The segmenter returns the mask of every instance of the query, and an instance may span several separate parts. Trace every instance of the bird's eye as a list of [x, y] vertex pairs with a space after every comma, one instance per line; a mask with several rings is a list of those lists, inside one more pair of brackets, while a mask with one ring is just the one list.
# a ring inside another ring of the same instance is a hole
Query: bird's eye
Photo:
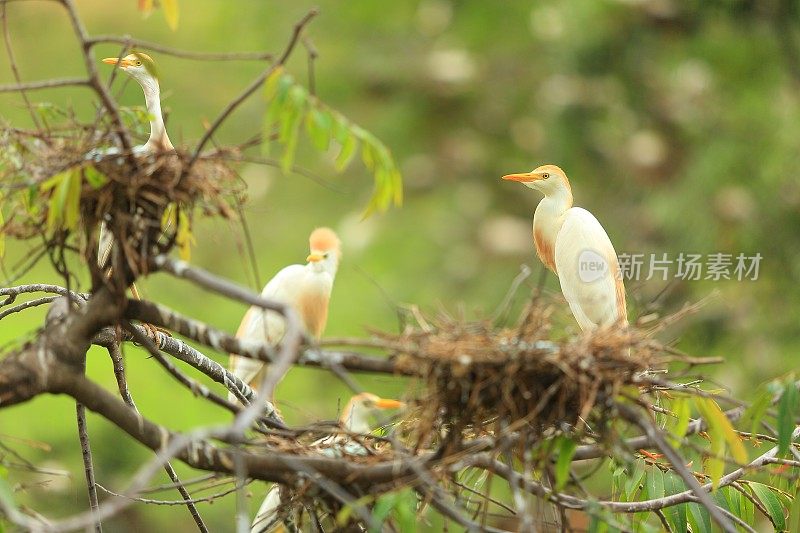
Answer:
[[542, 177], [545, 179], [549, 178], [549, 173], [546, 173], [542, 174]]
[[323, 258], [327, 259], [329, 256], [329, 252], [325, 252], [323, 255]]
[[141, 66], [142, 64], [142, 62], [140, 61], [136, 61], [135, 65], [137, 66]]

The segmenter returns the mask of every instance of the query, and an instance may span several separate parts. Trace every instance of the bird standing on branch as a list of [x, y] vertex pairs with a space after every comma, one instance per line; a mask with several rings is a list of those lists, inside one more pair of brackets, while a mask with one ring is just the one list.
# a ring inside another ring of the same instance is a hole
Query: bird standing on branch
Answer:
[[[146, 107], [150, 123], [150, 134], [146, 144], [135, 146], [132, 150], [134, 155], [141, 156], [155, 153], [172, 151], [174, 148], [167, 134], [162, 114], [160, 98], [160, 87], [155, 63], [149, 55], [139, 52], [134, 52], [122, 58], [106, 58], [102, 60], [105, 64], [115, 65], [138, 82], [144, 93]], [[109, 264], [114, 241], [111, 233], [103, 221], [100, 228], [98, 256], [98, 265], [104, 270]], [[117, 149], [112, 148], [92, 154], [96, 157], [120, 153]], [[136, 289], [132, 285], [132, 292], [138, 297]]]
[[626, 297], [617, 255], [607, 234], [597, 219], [587, 210], [573, 206], [573, 198], [570, 185], [566, 175], [559, 167], [552, 165], [543, 165], [530, 172], [506, 175], [501, 179], [517, 181], [544, 194], [535, 211], [533, 222], [533, 238], [537, 254], [544, 264], [558, 276], [564, 296], [574, 316], [582, 330], [589, 331], [601, 326], [613, 324], [627, 324]]
[[[364, 392], [352, 396], [344, 408], [338, 420], [340, 427], [348, 433], [353, 434], [369, 434], [374, 426], [371, 422], [371, 418], [377, 415], [383, 410], [404, 408], [405, 404], [398, 400], [381, 398], [372, 393]], [[278, 520], [278, 512], [281, 507], [280, 485], [273, 484], [262, 503], [251, 525], [251, 533], [262, 533], [286, 531], [283, 525], [283, 520]], [[311, 444], [311, 448], [317, 448], [323, 456], [338, 458], [348, 455], [363, 456], [370, 453], [362, 442], [353, 438], [349, 435], [337, 434], [321, 438]]]
[[[311, 234], [309, 240], [310, 254], [305, 265], [296, 264], [285, 267], [274, 276], [263, 289], [262, 295], [265, 299], [283, 303], [294, 309], [298, 314], [307, 334], [318, 340], [324, 330], [328, 314], [328, 306], [333, 284], [341, 254], [340, 242], [336, 234], [330, 228], [317, 228]], [[279, 313], [269, 310], [263, 310], [254, 306], [247, 311], [236, 334], [237, 338], [263, 342], [272, 346], [279, 345], [285, 333], [286, 325], [284, 318]], [[262, 361], [238, 356], [230, 355], [229, 370], [252, 387], [258, 388], [266, 368]], [[229, 394], [231, 401], [236, 401], [235, 395]]]

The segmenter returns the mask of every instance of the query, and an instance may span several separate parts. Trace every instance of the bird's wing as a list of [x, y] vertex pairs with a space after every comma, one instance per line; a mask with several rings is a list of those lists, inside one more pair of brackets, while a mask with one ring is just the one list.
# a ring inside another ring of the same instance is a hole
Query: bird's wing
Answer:
[[[263, 342], [270, 345], [275, 345], [280, 342], [285, 332], [285, 322], [281, 315], [272, 311], [266, 311], [254, 306], [247, 311], [237, 331], [236, 338]], [[265, 299], [282, 302], [291, 302], [291, 289], [304, 274], [304, 267], [300, 265], [291, 265], [278, 272], [267, 284], [262, 291], [262, 295]], [[231, 354], [229, 360], [229, 370], [244, 382], [252, 386], [258, 386], [262, 372], [266, 366], [261, 361]], [[234, 395], [229, 394], [229, 400], [237, 401]]]
[[268, 491], [251, 525], [251, 533], [262, 533], [274, 530], [268, 526], [276, 519], [278, 510], [281, 504], [280, 493], [280, 486], [277, 484], [273, 484]]
[[584, 331], [619, 321], [623, 322], [627, 321], [624, 287], [615, 250], [607, 234], [597, 219], [589, 212], [581, 208], [571, 208], [566, 212], [564, 222], [556, 238], [555, 260], [562, 291], [578, 323]]
[[101, 222], [99, 236], [98, 256], [97, 257], [98, 265], [102, 271], [104, 269], [108, 266], [114, 242], [114, 238], [113, 235], [104, 222]]

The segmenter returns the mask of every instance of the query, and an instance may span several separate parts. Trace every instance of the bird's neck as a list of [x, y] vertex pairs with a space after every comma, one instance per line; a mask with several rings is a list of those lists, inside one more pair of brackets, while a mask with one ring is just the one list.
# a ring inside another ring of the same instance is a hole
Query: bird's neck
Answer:
[[534, 216], [534, 232], [542, 236], [547, 242], [554, 243], [557, 235], [562, 226], [565, 212], [572, 207], [573, 201], [571, 193], [567, 190], [560, 190], [553, 194], [547, 195], [541, 200], [536, 209]]
[[358, 406], [349, 406], [345, 410], [340, 419], [345, 429], [351, 432], [365, 434], [370, 433], [371, 429], [367, 416], [366, 408]]
[[145, 97], [146, 108], [150, 118], [150, 136], [144, 147], [149, 151], [168, 151], [174, 149], [165, 129], [161, 107], [160, 98], [160, 88], [157, 80], [146, 80], [140, 81]]

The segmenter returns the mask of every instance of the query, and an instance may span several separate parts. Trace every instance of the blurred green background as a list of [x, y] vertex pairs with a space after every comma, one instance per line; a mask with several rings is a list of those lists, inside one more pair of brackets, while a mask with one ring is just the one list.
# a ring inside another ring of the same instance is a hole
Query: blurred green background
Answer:
[[[589, 209], [601, 220], [619, 252], [676, 255], [681, 252], [763, 254], [757, 281], [628, 281], [630, 319], [653, 310], [664, 315], [712, 295], [703, 309], [670, 329], [663, 338], [696, 355], [722, 355], [727, 362], [711, 371], [712, 378], [745, 398], [754, 385], [794, 368], [798, 352], [800, 186], [796, 170], [800, 157], [800, 30], [796, 1], [787, 0], [575, 0], [486, 2], [437, 0], [386, 2], [363, 0], [306, 2], [182, 0], [179, 29], [170, 32], [160, 11], [144, 19], [134, 1], [76, 1], [90, 34], [115, 33], [198, 51], [280, 50], [294, 22], [315, 4], [322, 10], [307, 32], [319, 52], [315, 81], [320, 98], [375, 134], [392, 149], [405, 175], [404, 207], [363, 221], [359, 216], [371, 189], [371, 178], [357, 160], [339, 176], [328, 158], [303, 144], [297, 162], [325, 179], [327, 186], [268, 167], [244, 165], [239, 168], [250, 189], [246, 217], [257, 252], [261, 285], [281, 267], [305, 259], [308, 233], [319, 224], [338, 230], [345, 247], [332, 299], [326, 336], [364, 335], [367, 328], [397, 330], [396, 304], [411, 303], [432, 314], [443, 308], [470, 318], [493, 313], [523, 262], [534, 268], [521, 297], [536, 285], [541, 267], [530, 242], [530, 220], [539, 195], [498, 177], [549, 163], [560, 164], [571, 178], [576, 204]], [[41, 397], [31, 403], [0, 411], [0, 439], [39, 465], [69, 471], [70, 478], [11, 472], [10, 480], [22, 484], [18, 500], [56, 517], [86, 506], [72, 402], [60, 397]], [[176, 145], [195, 141], [208, 121], [264, 67], [256, 62], [193, 62], [156, 53], [169, 132]], [[27, 80], [84, 74], [79, 52], [63, 9], [51, 2], [14, 2], [8, 5], [9, 28], [22, 77]], [[227, 413], [194, 398], [137, 349], [126, 347], [129, 382], [140, 411], [154, 420], [180, 430], [228, 419]], [[278, 390], [279, 404], [290, 423], [333, 418], [350, 393], [324, 371], [294, 369]], [[198, 219], [193, 263], [255, 288], [240, 224]], [[159, 274], [141, 283], [145, 296], [234, 332], [245, 308]], [[91, 413], [89, 423], [99, 482], [117, 491], [149, 452]], [[168, 507], [135, 506], [110, 525], [114, 531], [153, 530], [193, 531], [187, 511]], [[265, 103], [256, 96], [239, 109], [217, 137], [218, 142], [240, 143], [259, 131]], [[82, 118], [91, 118], [94, 104], [89, 90], [62, 89], [30, 93], [31, 100], [73, 107]], [[8, 347], [36, 332], [44, 310], [6, 317], [0, 325], [0, 344]], [[233, 497], [199, 507], [214, 531], [232, 530]], [[2, 118], [20, 128], [31, 124], [18, 95], [1, 94]], [[107, 355], [97, 349], [89, 358], [90, 377], [113, 389], [115, 383]], [[405, 382], [384, 377], [358, 376], [365, 388], [387, 396], [403, 395]], [[44, 262], [15, 283], [60, 280]], [[557, 311], [558, 335], [578, 331], [564, 303]], [[306, 57], [300, 48], [287, 68], [301, 81], [306, 80]], [[119, 100], [125, 105], [142, 104], [140, 87], [128, 82]], [[27, 245], [9, 243], [5, 272], [28, 253]], [[0, 83], [13, 82], [5, 54], [0, 54]], [[8, 435], [50, 443], [51, 451], [8, 439]], [[97, 46], [96, 57], [117, 56], [118, 46]], [[557, 278], [547, 273], [545, 289], [559, 293]], [[255, 510], [264, 488], [253, 484]]]

